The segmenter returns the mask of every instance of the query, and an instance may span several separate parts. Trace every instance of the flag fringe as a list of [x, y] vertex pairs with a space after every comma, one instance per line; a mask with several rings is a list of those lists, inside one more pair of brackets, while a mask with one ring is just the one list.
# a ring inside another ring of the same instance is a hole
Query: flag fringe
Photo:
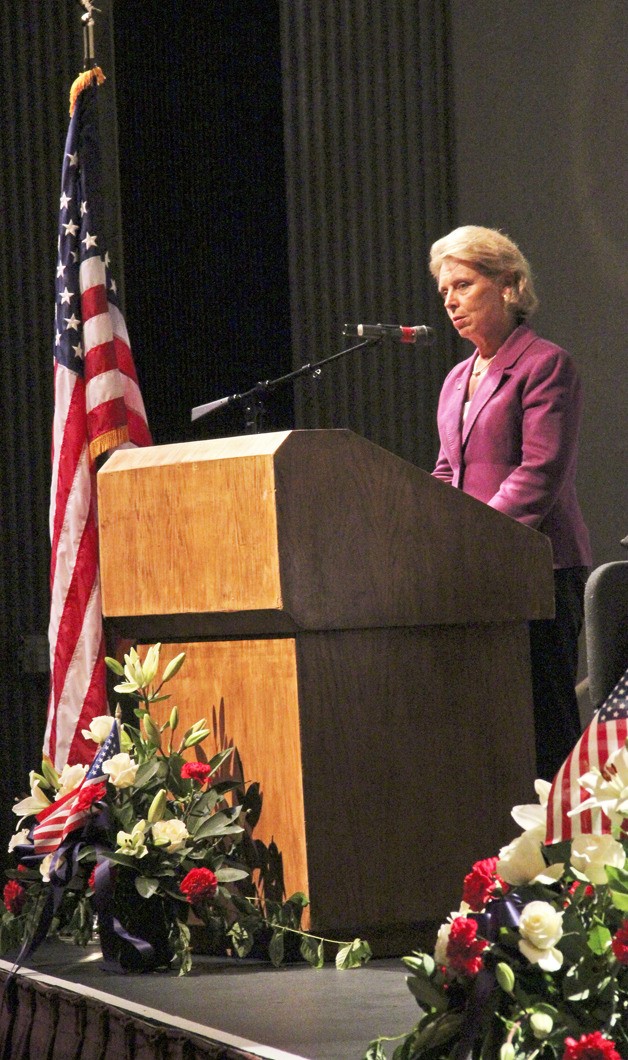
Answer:
[[128, 427], [124, 426], [113, 429], [99, 436], [89, 443], [89, 452], [90, 464], [92, 464], [101, 454], [122, 444], [129, 441], [129, 434]]
[[88, 70], [83, 72], [76, 78], [71, 87], [70, 92], [70, 97], [69, 112], [72, 117], [78, 97], [83, 90], [94, 82], [94, 78], [98, 84], [102, 84], [106, 78], [102, 70], [98, 65]]

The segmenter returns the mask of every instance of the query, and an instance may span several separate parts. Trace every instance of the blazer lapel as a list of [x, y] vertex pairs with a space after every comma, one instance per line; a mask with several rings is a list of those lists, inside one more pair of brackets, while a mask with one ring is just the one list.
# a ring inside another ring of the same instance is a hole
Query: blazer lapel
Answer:
[[486, 376], [472, 398], [462, 429], [462, 448], [466, 445], [467, 439], [480, 411], [490, 399], [498, 388], [504, 375], [504, 367], [500, 370], [495, 370]]
[[463, 442], [461, 428], [463, 409], [473, 362], [472, 357], [465, 368], [454, 383], [454, 391], [450, 407], [450, 412], [447, 420], [446, 429], [448, 443], [450, 450], [452, 467], [459, 467], [461, 462]]
[[462, 428], [461, 449], [465, 447], [471, 430], [480, 412], [492, 397], [500, 386], [503, 378], [507, 375], [527, 348], [538, 336], [526, 325], [521, 325], [512, 333], [498, 352], [494, 362], [489, 369], [482, 383], [475, 392]]

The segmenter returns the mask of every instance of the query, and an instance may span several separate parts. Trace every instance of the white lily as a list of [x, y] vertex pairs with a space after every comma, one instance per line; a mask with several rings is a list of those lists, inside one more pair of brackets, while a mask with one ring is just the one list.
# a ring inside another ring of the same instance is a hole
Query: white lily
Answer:
[[143, 680], [143, 686], [149, 685], [154, 679], [157, 673], [159, 662], [161, 643], [156, 643], [149, 648], [142, 666]]
[[130, 833], [121, 830], [117, 834], [116, 840], [118, 845], [117, 852], [131, 857], [142, 858], [149, 853], [145, 843], [145, 832], [147, 825], [145, 819], [137, 822]]
[[592, 796], [569, 812], [569, 817], [590, 809], [599, 808], [611, 819], [622, 821], [628, 816], [628, 747], [624, 746], [609, 756], [602, 770], [594, 768], [579, 778], [579, 784]]
[[525, 831], [542, 828], [542, 841], [544, 841], [546, 832], [546, 819], [547, 807], [551, 785], [548, 781], [537, 779], [534, 786], [539, 799], [539, 804], [526, 804], [513, 807], [511, 815], [517, 824]]
[[29, 829], [23, 828], [12, 836], [8, 846], [8, 851], [11, 852], [15, 847], [28, 841]]
[[26, 817], [35, 815], [46, 807], [50, 805], [50, 801], [40, 787], [41, 781], [33, 777], [33, 770], [30, 774], [31, 790], [31, 795], [14, 804], [12, 808], [14, 813], [21, 817]]

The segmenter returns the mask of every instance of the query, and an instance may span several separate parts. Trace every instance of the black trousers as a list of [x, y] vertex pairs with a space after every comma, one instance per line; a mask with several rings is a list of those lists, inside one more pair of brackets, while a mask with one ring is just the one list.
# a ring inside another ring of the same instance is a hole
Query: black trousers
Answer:
[[584, 589], [589, 571], [585, 566], [554, 570], [556, 618], [549, 620], [536, 620], [529, 622], [537, 772], [537, 777], [551, 781], [581, 735], [581, 725], [575, 688], [577, 677], [578, 653], [578, 640], [584, 618]]

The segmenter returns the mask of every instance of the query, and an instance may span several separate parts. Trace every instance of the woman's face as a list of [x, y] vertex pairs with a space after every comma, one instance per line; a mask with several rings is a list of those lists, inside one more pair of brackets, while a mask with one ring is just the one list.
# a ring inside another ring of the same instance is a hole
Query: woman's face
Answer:
[[505, 293], [509, 285], [506, 278], [488, 277], [469, 264], [453, 258], [446, 258], [440, 270], [438, 285], [448, 316], [461, 337], [472, 341], [483, 355], [488, 357], [494, 354], [514, 328], [515, 324], [514, 314], [505, 301]]

